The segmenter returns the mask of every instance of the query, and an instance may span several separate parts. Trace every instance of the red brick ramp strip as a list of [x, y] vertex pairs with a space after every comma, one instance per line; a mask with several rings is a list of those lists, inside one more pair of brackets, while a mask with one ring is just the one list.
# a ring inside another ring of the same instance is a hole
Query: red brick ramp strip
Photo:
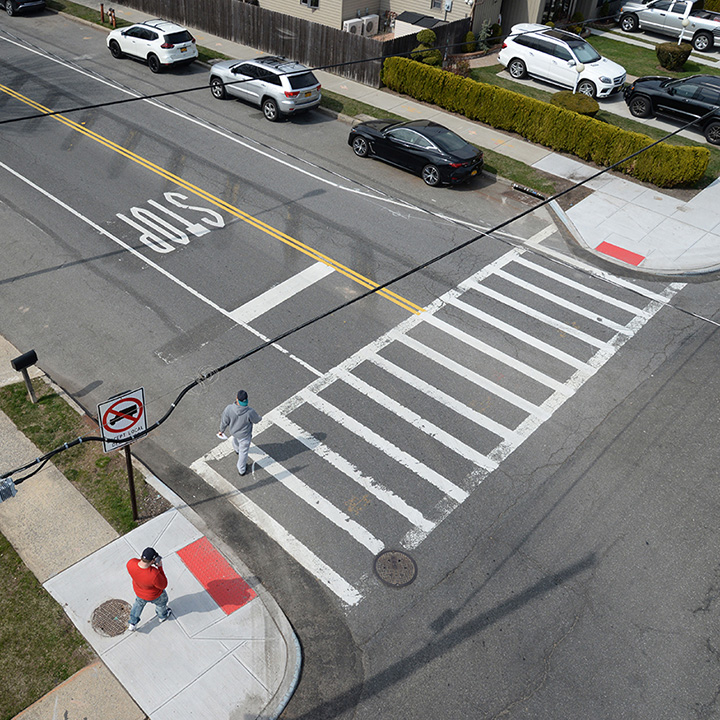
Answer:
[[256, 592], [234, 570], [220, 553], [213, 546], [205, 536], [177, 551], [176, 552], [191, 573], [202, 585], [223, 611], [228, 615], [242, 607], [256, 597]]
[[638, 266], [646, 257], [607, 242], [603, 242], [595, 248], [596, 250], [634, 266]]

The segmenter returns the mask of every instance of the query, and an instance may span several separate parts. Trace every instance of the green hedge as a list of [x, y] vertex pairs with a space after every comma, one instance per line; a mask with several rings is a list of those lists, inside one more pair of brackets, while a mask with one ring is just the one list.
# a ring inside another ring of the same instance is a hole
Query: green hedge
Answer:
[[[517, 133], [530, 141], [558, 151], [570, 153], [601, 166], [609, 166], [652, 143], [651, 139], [643, 134], [626, 131], [617, 127], [505, 89], [472, 80], [404, 58], [395, 57], [386, 59], [383, 66], [382, 81], [388, 88], [502, 130]], [[693, 184], [703, 177], [709, 161], [709, 150], [704, 147], [675, 146], [661, 143], [618, 167], [627, 174], [660, 187], [674, 187]]]

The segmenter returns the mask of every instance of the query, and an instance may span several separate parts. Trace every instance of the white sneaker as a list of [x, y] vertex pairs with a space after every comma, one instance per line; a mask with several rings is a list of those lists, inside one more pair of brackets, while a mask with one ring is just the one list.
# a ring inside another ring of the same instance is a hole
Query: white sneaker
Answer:
[[131, 632], [136, 630], [136, 625], [131, 623], [128, 623], [128, 631], [132, 631]]
[[168, 619], [169, 619], [172, 614], [172, 612], [171, 608], [168, 607], [166, 616], [163, 618], [159, 618], [159, 623], [162, 623]]

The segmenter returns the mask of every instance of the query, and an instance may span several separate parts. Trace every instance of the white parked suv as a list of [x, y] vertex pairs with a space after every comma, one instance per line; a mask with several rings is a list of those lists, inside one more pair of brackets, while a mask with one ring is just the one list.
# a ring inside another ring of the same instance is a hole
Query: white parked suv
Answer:
[[199, 56], [195, 39], [187, 29], [172, 22], [154, 18], [125, 28], [118, 28], [110, 32], [107, 38], [107, 45], [114, 58], [119, 59], [126, 55], [146, 61], [151, 71], [156, 74], [166, 67], [191, 63]]
[[498, 59], [514, 79], [522, 79], [527, 75], [598, 98], [604, 98], [623, 89], [627, 72], [622, 66], [598, 54], [594, 48], [578, 35], [539, 24], [520, 24], [514, 26], [502, 46]]

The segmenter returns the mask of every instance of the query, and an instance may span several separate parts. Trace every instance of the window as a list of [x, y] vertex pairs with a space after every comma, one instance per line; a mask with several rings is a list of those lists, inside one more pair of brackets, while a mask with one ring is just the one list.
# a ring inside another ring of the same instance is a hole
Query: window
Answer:
[[431, 0], [431, 4], [430, 8], [436, 10], [441, 10], [443, 7], [443, 0]]
[[416, 133], [406, 128], [398, 128], [400, 129], [392, 130], [386, 134], [395, 140], [408, 144], [412, 144]]
[[287, 76], [290, 86], [295, 90], [319, 84], [317, 79], [312, 72], [305, 72], [307, 73], [297, 74]]
[[699, 98], [702, 101], [711, 105], [720, 106], [720, 93], [716, 90], [704, 87], [700, 87]]
[[318, 8], [319, 6], [319, 0], [300, 0], [300, 4], [306, 6], [310, 8]]
[[570, 52], [565, 46], [557, 45], [554, 49], [555, 56], [562, 60], [567, 61], [574, 60]]

